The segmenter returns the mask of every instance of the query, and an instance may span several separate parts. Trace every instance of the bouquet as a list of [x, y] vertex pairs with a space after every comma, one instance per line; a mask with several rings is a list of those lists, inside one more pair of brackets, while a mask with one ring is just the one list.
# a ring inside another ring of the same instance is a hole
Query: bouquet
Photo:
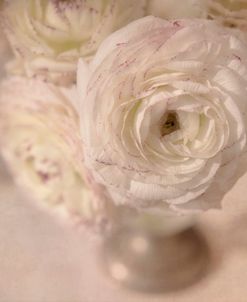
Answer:
[[243, 164], [246, 149], [247, 71], [247, 2], [243, 0], [186, 0], [181, 7], [179, 0], [91, 0], [36, 0], [13, 0], [4, 2], [1, 14], [2, 27], [14, 54], [6, 65], [6, 75], [0, 86], [0, 140], [1, 152], [18, 184], [34, 195], [39, 205], [70, 220], [104, 233], [116, 220], [119, 212], [154, 213], [163, 216], [189, 215], [214, 208], [220, 208], [223, 196], [246, 170]]

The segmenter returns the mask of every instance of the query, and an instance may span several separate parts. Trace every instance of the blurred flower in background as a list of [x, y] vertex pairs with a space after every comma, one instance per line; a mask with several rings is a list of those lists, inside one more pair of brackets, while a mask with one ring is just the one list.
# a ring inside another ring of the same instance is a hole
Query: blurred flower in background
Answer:
[[219, 21], [221, 24], [227, 27], [240, 29], [242, 31], [247, 33], [247, 1], [245, 0], [208, 0], [208, 14], [211, 19]]
[[[174, 19], [195, 18], [211, 19], [217, 21], [222, 25], [231, 29], [237, 29], [243, 32], [243, 33], [247, 32], [247, 0], [184, 0], [182, 4], [180, 0], [150, 0], [148, 4], [147, 14], [166, 19], [170, 20]], [[239, 35], [239, 32], [234, 32]]]
[[82, 57], [86, 60], [90, 60], [93, 56], [102, 40], [107, 37], [110, 33], [124, 26], [130, 22], [143, 16], [146, 8], [146, 0], [140, 0], [136, 1], [128, 0], [70, 0], [64, 1], [60, 0], [12, 0], [6, 2], [4, 7], [3, 22], [5, 31], [14, 51], [16, 60], [9, 67], [12, 73], [18, 75], [26, 75], [27, 77], [40, 76], [47, 80], [60, 84], [67, 85], [75, 82], [75, 76], [78, 57]]
[[52, 209], [72, 218], [76, 219], [84, 224], [98, 226], [103, 230], [102, 224], [106, 224], [106, 211], [103, 190], [93, 182], [91, 175], [84, 169], [83, 160], [82, 144], [79, 133], [79, 123], [77, 114], [70, 102], [75, 96], [74, 87], [61, 89], [51, 84], [47, 84], [38, 80], [30, 80], [23, 78], [13, 77], [4, 81], [1, 86], [0, 97], [0, 144], [2, 153], [18, 183], [34, 195], [34, 199], [40, 200], [40, 205]]

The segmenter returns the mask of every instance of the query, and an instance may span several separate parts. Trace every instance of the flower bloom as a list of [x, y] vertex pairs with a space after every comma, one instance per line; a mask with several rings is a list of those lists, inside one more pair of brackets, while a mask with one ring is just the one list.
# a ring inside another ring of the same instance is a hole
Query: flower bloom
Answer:
[[75, 73], [77, 61], [79, 57], [84, 57], [87, 61], [93, 56], [102, 40], [112, 32], [119, 28], [140, 17], [144, 16], [145, 0], [131, 1], [133, 0], [69, 0], [65, 1], [59, 0], [11, 0], [6, 3], [3, 15], [5, 30], [15, 53], [16, 58], [15, 62], [10, 65], [10, 71], [16, 75], [24, 74], [30, 77], [39, 75], [48, 80], [61, 84], [69, 84], [75, 81]]
[[75, 89], [60, 89], [51, 84], [47, 84], [38, 80], [31, 80], [15, 77], [6, 80], [2, 83], [0, 93], [0, 139], [1, 151], [9, 166], [17, 182], [40, 201], [40, 205], [54, 210], [69, 217], [90, 225], [99, 224], [105, 221], [104, 199], [99, 186], [93, 183], [92, 178], [83, 167], [83, 160], [82, 147], [79, 129], [78, 116], [70, 102], [75, 98]]
[[247, 31], [247, 1], [245, 0], [208, 0], [208, 14], [211, 19], [217, 20], [225, 26], [233, 28], [237, 28], [243, 31]]
[[147, 17], [134, 22], [112, 35], [102, 43], [94, 59], [89, 66], [80, 60], [78, 72], [78, 91], [81, 96], [81, 130], [84, 144], [85, 164], [92, 170], [97, 181], [106, 187], [116, 204], [126, 204], [141, 210], [183, 212], [189, 209], [197, 211], [220, 206], [219, 201], [233, 180], [239, 157], [243, 152], [246, 144], [246, 124], [247, 60], [247, 45], [215, 22], [204, 20], [189, 20], [167, 21], [152, 17]]
[[164, 18], [170, 20], [170, 19], [185, 18], [206, 18], [207, 14], [207, 9], [206, 11], [207, 5], [207, 0], [184, 0], [181, 6], [181, 0], [149, 0], [148, 7], [148, 15], [152, 15], [158, 17]]

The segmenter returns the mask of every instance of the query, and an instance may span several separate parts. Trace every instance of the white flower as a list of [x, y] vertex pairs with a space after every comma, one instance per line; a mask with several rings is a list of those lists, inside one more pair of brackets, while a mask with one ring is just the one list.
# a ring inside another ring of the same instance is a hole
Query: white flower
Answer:
[[136, 1], [130, 0], [36, 0], [10, 0], [5, 6], [3, 17], [5, 30], [15, 52], [16, 60], [10, 67], [11, 72], [18, 74], [25, 74], [29, 77], [39, 75], [48, 80], [61, 84], [69, 84], [75, 80], [75, 74], [77, 61], [79, 57], [83, 57], [88, 60], [92, 57], [103, 39], [107, 37], [110, 33], [134, 20], [144, 16], [145, 0], [140, 0]]
[[0, 139], [1, 151], [18, 183], [32, 193], [40, 201], [40, 205], [81, 221], [85, 224], [99, 224], [106, 219], [104, 200], [100, 187], [93, 183], [92, 178], [83, 165], [82, 145], [79, 130], [78, 116], [70, 102], [77, 96], [74, 88], [66, 89], [61, 89], [38, 80], [30, 80], [19, 77], [7, 79], [2, 83], [0, 93]]
[[206, 18], [207, 14], [207, 9], [206, 11], [207, 5], [207, 0], [183, 0], [183, 2], [180, 1], [182, 0], [149, 0], [148, 7], [148, 14], [151, 15], [167, 19], [188, 18]]
[[245, 0], [208, 0], [208, 14], [210, 18], [218, 21], [225, 26], [232, 28], [237, 28], [245, 32], [247, 32], [247, 1]]
[[[221, 197], [229, 188], [229, 180], [232, 184], [236, 180], [234, 176], [240, 154], [243, 152], [246, 142], [247, 66], [247, 46], [222, 27], [211, 21], [203, 20], [181, 20], [169, 22], [158, 18], [146, 17], [133, 23], [113, 34], [103, 42], [90, 66], [81, 61], [79, 65], [78, 78], [78, 90], [81, 95], [82, 131], [86, 164], [93, 172], [98, 182], [106, 186], [116, 204], [130, 205], [138, 209], [183, 211], [187, 209], [200, 210], [219, 206]], [[90, 83], [85, 85], [87, 77]]]

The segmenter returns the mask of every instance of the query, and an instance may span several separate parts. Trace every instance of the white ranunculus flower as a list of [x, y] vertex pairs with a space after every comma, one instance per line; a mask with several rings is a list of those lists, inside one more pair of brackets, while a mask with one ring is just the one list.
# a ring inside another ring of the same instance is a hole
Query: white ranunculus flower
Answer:
[[247, 32], [247, 0], [207, 0], [208, 2], [208, 14], [211, 19], [214, 19], [219, 21], [225, 26], [232, 28], [237, 28], [243, 31]]
[[41, 205], [48, 209], [52, 209], [77, 221], [81, 221], [85, 224], [98, 226], [107, 219], [103, 192], [100, 187], [93, 182], [92, 178], [83, 165], [83, 157], [79, 126], [78, 116], [70, 102], [76, 97], [75, 88], [61, 89], [38, 80], [29, 80], [17, 77], [5, 80], [1, 85], [0, 96], [0, 141], [1, 151], [18, 183], [34, 195]]
[[[86, 165], [92, 170], [97, 181], [106, 186], [116, 204], [126, 204], [139, 209], [184, 211], [189, 209], [200, 210], [219, 206], [222, 195], [236, 179], [234, 175], [238, 162], [238, 158], [242, 154], [246, 144], [246, 123], [247, 87], [247, 46], [223, 28], [212, 21], [202, 20], [189, 20], [167, 21], [152, 17], [147, 17], [134, 22], [113, 34], [103, 42], [89, 68], [81, 59], [79, 64], [78, 77], [78, 90], [81, 95], [82, 130]], [[90, 81], [85, 86], [86, 76]]]
[[148, 10], [148, 15], [151, 15], [167, 19], [188, 18], [205, 18], [207, 15], [206, 6], [207, 8], [207, 0], [183, 0], [183, 2], [180, 1], [182, 0], [149, 0], [148, 7], [147, 12]]
[[102, 40], [107, 37], [110, 33], [134, 20], [144, 16], [146, 0], [65, 0], [11, 0], [6, 3], [3, 17], [5, 30], [14, 50], [16, 58], [15, 62], [11, 64], [10, 71], [16, 74], [24, 74], [30, 77], [39, 75], [51, 81], [61, 84], [69, 84], [75, 80], [75, 74], [77, 61], [80, 56], [88, 60], [93, 56]]

